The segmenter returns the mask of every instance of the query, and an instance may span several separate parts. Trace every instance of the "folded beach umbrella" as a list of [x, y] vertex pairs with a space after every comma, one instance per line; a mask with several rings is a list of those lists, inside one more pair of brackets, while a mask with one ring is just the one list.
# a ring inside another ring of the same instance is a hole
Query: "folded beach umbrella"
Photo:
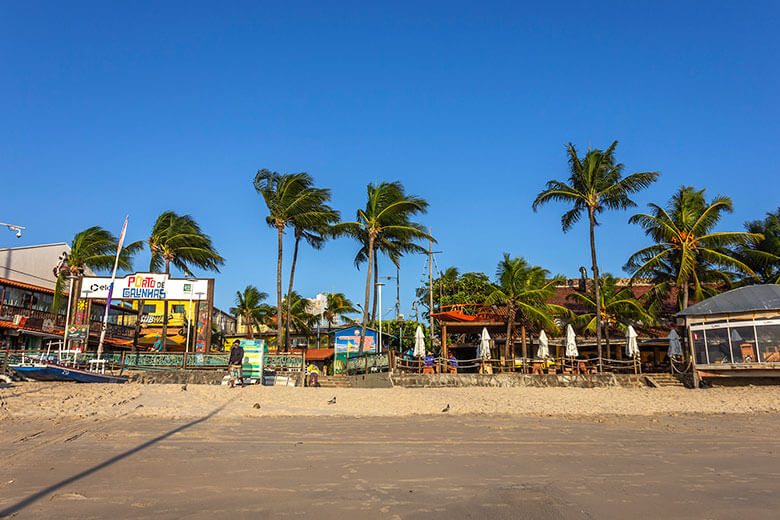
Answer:
[[629, 325], [626, 332], [626, 355], [631, 358], [635, 357], [639, 355], [639, 350], [637, 342], [637, 334], [633, 327], [634, 326]]
[[425, 346], [424, 335], [421, 326], [418, 325], [415, 332], [415, 343], [414, 348], [413, 355], [417, 357], [425, 357]]
[[477, 357], [481, 359], [491, 359], [490, 346], [490, 339], [491, 339], [487, 330], [484, 326], [483, 328], [479, 346], [477, 353]]
[[566, 343], [565, 356], [570, 357], [576, 357], [579, 355], [575, 339], [575, 333], [573, 327], [569, 323], [566, 328]]
[[544, 330], [541, 330], [539, 337], [539, 346], [537, 352], [537, 358], [544, 359], [549, 357], [549, 345], [548, 338]]
[[679, 335], [673, 328], [668, 335], [669, 345], [668, 351], [668, 355], [673, 356], [683, 356], [682, 348]]
[[731, 340], [734, 341], [738, 342], [743, 341], [743, 339], [736, 329], [732, 329], [731, 334]]

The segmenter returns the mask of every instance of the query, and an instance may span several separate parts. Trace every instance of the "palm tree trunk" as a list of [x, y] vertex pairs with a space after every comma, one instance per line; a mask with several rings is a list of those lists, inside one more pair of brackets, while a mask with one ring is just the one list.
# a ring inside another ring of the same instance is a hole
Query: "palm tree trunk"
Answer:
[[[372, 326], [376, 328], [377, 302], [378, 280], [378, 255], [375, 249], [373, 253], [374, 261], [374, 278], [373, 297], [371, 319]], [[380, 311], [381, 314], [381, 308]]]
[[525, 324], [522, 324], [521, 329], [522, 354], [523, 358], [523, 373], [528, 373], [527, 366], [528, 353], [527, 348], [527, 333]]
[[291, 300], [290, 296], [293, 290], [293, 283], [296, 265], [300, 239], [300, 235], [296, 232], [294, 251], [291, 268], [288, 293], [287, 294], [286, 310], [285, 343], [285, 351], [289, 350], [290, 342], [290, 322]]
[[601, 341], [602, 325], [601, 303], [600, 292], [599, 273], [596, 255], [594, 227], [595, 229], [595, 216], [593, 208], [589, 208], [590, 240], [592, 263], [592, 269], [594, 278], [594, 282], [596, 306], [596, 329], [597, 335], [596, 339], [597, 345], [599, 373], [602, 373], [602, 350]]
[[689, 299], [689, 284], [686, 280], [683, 285], [682, 304], [682, 309], [680, 310], [684, 310], [688, 307]]
[[606, 358], [611, 359], [610, 339], [609, 336], [609, 325], [605, 323], [604, 334], [605, 343], [606, 351]]
[[[164, 312], [163, 318], [162, 337], [161, 336], [162, 344], [161, 342], [163, 352], [167, 352], [167, 335], [168, 313], [168, 300], [164, 300], [163, 308]], [[169, 260], [166, 259], [166, 265], [165, 274], [169, 274]]]
[[359, 355], [363, 354], [365, 336], [368, 317], [368, 310], [370, 295], [371, 294], [370, 287], [373, 267], [373, 253], [375, 236], [375, 232], [369, 229], [369, 243], [368, 262], [369, 262], [366, 281], [362, 323], [359, 350]]
[[253, 328], [254, 324], [250, 314], [246, 314], [244, 317], [245, 323], [246, 321], [248, 339], [252, 340], [254, 339]]
[[136, 323], [133, 342], [131, 352], [135, 353], [137, 349], [137, 346], [140, 333], [142, 316], [143, 316], [143, 309], [145, 304], [145, 300], [140, 300], [138, 304], [137, 320]]
[[278, 225], [277, 224], [278, 236], [278, 247], [277, 270], [277, 314], [276, 318], [277, 336], [276, 340], [277, 346], [277, 352], [282, 351], [282, 314], [281, 310], [282, 302], [282, 264], [283, 242], [283, 227]]
[[[513, 335], [513, 311], [510, 306], [510, 314], [507, 321], [507, 329], [504, 358], [507, 360], [510, 358], [510, 347], [513, 342], [512, 333]], [[513, 369], [515, 368], [511, 367]]]

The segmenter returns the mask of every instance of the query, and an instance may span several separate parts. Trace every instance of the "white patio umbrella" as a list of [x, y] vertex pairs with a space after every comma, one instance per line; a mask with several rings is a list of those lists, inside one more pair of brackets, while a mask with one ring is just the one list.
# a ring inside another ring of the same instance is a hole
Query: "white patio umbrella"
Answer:
[[541, 330], [539, 337], [539, 345], [536, 357], [542, 359], [549, 358], [549, 345], [548, 338], [544, 330]]
[[425, 348], [424, 334], [422, 330], [421, 326], [418, 325], [415, 332], [415, 343], [414, 348], [413, 355], [417, 357], [424, 357], [426, 353]]
[[575, 339], [575, 333], [571, 324], [568, 324], [566, 328], [566, 341], [565, 356], [570, 357], [576, 357], [579, 355]]
[[734, 341], [739, 342], [743, 341], [743, 339], [736, 329], [732, 329], [731, 334], [731, 340]]
[[683, 355], [681, 343], [680, 338], [676, 330], [672, 329], [667, 337], [669, 341], [668, 356], [681, 356]]
[[480, 341], [477, 353], [478, 358], [487, 360], [491, 359], [490, 344], [490, 339], [491, 339], [487, 330], [484, 326], [483, 328]]
[[633, 358], [639, 355], [639, 350], [637, 342], [637, 334], [633, 326], [629, 325], [626, 332], [626, 356]]

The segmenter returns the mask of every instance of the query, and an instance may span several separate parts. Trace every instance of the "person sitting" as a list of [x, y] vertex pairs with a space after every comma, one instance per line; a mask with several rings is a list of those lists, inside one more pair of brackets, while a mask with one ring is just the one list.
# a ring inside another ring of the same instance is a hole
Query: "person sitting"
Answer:
[[435, 360], [434, 356], [429, 352], [424, 359], [424, 364], [423, 373], [435, 373], [434, 360]]
[[458, 362], [457, 360], [452, 353], [450, 353], [448, 359], [448, 372], [451, 373], [457, 373]]

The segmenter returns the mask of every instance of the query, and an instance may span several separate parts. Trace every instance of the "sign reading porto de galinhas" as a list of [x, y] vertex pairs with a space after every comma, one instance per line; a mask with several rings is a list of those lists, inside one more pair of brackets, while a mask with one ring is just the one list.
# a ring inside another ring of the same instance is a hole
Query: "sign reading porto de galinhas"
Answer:
[[[148, 273], [137, 273], [116, 279], [113, 294], [113, 299], [142, 300], [207, 300], [208, 294], [208, 280], [171, 279], [168, 274]], [[99, 277], [84, 277], [82, 283], [81, 298], [98, 299], [106, 299], [108, 295], [111, 279]]]

